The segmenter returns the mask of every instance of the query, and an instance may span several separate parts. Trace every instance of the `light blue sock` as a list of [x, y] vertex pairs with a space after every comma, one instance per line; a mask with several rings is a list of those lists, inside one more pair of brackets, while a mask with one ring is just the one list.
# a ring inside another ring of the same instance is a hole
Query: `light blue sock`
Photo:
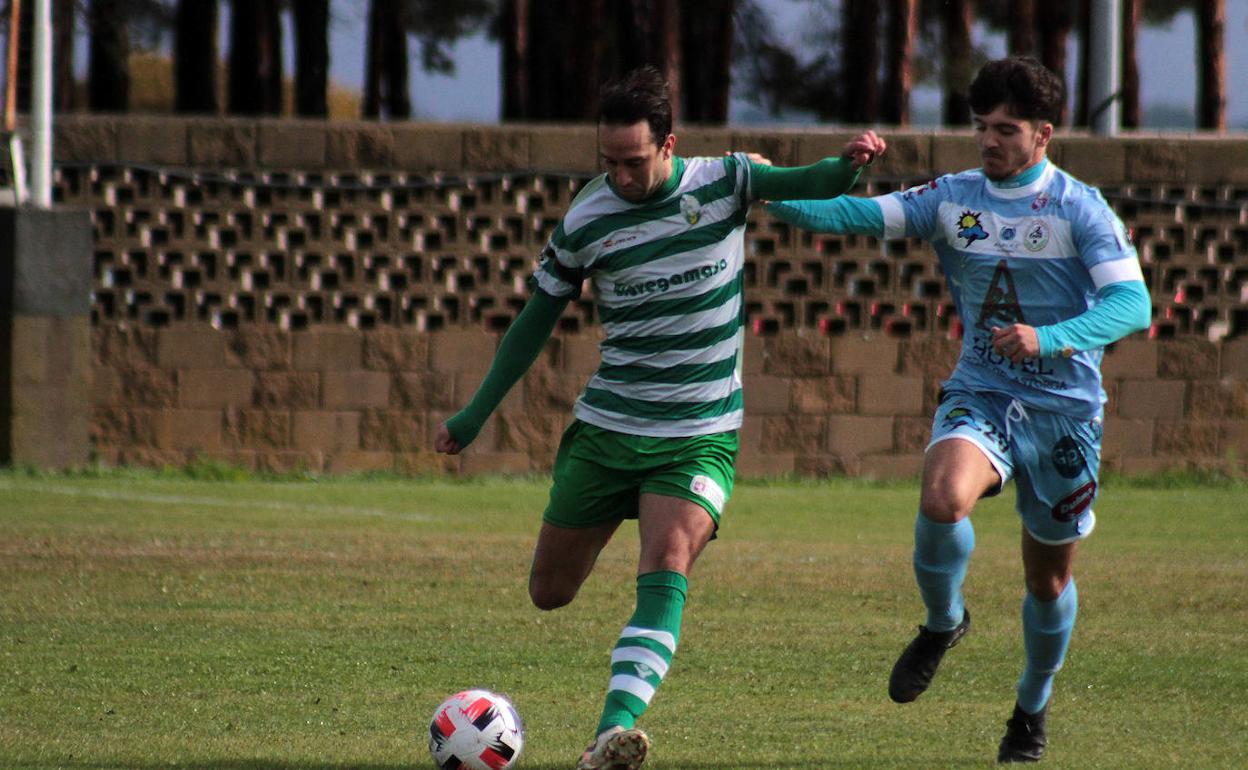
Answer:
[[1026, 665], [1017, 687], [1019, 707], [1026, 712], [1034, 715], [1043, 709], [1051, 695], [1054, 676], [1063, 664], [1077, 615], [1078, 601], [1076, 585], [1073, 578], [1057, 599], [1047, 602], [1040, 601], [1029, 593], [1025, 596], [1022, 606], [1023, 629], [1026, 658]]
[[926, 627], [934, 631], [948, 631], [956, 627], [963, 619], [964, 609], [961, 587], [965, 577], [969, 558], [975, 543], [974, 530], [968, 517], [954, 524], [937, 523], [928, 519], [920, 512], [916, 520], [913, 562], [917, 582], [928, 613]]

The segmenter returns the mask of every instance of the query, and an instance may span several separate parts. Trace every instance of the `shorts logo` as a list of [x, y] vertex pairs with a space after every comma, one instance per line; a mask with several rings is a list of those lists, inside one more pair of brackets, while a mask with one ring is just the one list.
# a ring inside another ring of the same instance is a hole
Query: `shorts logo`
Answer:
[[1071, 436], [1064, 436], [1054, 446], [1051, 453], [1051, 459], [1058, 473], [1064, 478], [1073, 479], [1079, 476], [1087, 466], [1086, 460], [1077, 442]]
[[1090, 507], [1096, 495], [1097, 485], [1095, 481], [1089, 481], [1061, 500], [1052, 509], [1053, 518], [1062, 522], [1069, 522], [1075, 519]]
[[1036, 252], [1042, 251], [1049, 241], [1049, 230], [1046, 224], [1040, 220], [1034, 220], [1028, 225], [1024, 240], [1024, 244], [1029, 251]]
[[686, 194], [681, 197], [679, 202], [681, 213], [690, 225], [696, 225], [700, 218], [701, 204], [695, 195], [690, 194]]
[[722, 513], [726, 495], [722, 488], [716, 481], [705, 475], [697, 475], [692, 477], [690, 484], [690, 490], [710, 503], [717, 513]]

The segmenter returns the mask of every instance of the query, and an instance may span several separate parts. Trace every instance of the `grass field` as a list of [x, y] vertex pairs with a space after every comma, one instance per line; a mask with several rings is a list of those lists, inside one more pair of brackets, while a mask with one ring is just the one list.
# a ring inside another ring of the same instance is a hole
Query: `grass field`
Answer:
[[[632, 609], [636, 532], [625, 524], [573, 606], [548, 614], [530, 607], [525, 587], [529, 555], [546, 491], [546, 481], [210, 480], [140, 473], [45, 476], [0, 473], [0, 768], [197, 768], [220, 770], [431, 767], [424, 744], [428, 716], [445, 694], [478, 684], [511, 694], [527, 724], [524, 769], [569, 770], [597, 720], [611, 646]], [[966, 589], [976, 628], [948, 658], [931, 691], [906, 707], [889, 703], [884, 686], [892, 662], [923, 617], [908, 565], [916, 486], [794, 482], [739, 485], [720, 535], [696, 566], [676, 663], [642, 723], [656, 741], [648, 769], [761, 768], [991, 768], [1021, 663], [1019, 533], [1010, 490], [976, 512], [977, 545]], [[1241, 484], [1153, 488], [1110, 482], [1097, 506], [1100, 525], [1079, 556], [1080, 619], [1050, 714], [1049, 768], [1248, 768], [1248, 488]]]

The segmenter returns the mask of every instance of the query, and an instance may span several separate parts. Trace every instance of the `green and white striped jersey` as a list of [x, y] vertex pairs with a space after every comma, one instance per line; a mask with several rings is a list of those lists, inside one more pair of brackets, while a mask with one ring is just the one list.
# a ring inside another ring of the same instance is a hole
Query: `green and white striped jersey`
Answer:
[[574, 406], [574, 415], [586, 423], [632, 435], [671, 437], [702, 435], [740, 428], [743, 412], [740, 364], [743, 335], [743, 254], [746, 217], [750, 201], [751, 167], [743, 152], [720, 158], [675, 158], [672, 178], [644, 203], [630, 203], [612, 192], [605, 175], [595, 178], [578, 194], [543, 252], [535, 278], [539, 289], [555, 297], [577, 297], [586, 278], [594, 282], [597, 309], [607, 336], [601, 345], [602, 362]]

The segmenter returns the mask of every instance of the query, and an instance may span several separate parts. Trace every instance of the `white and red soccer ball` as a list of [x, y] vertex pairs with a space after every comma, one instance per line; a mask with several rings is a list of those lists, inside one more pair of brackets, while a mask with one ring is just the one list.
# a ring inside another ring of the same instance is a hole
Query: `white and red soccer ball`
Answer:
[[432, 757], [439, 770], [508, 770], [516, 765], [523, 747], [523, 727], [517, 711], [505, 697], [486, 690], [476, 689], [459, 692], [449, 697], [436, 709], [431, 720], [429, 746]]

